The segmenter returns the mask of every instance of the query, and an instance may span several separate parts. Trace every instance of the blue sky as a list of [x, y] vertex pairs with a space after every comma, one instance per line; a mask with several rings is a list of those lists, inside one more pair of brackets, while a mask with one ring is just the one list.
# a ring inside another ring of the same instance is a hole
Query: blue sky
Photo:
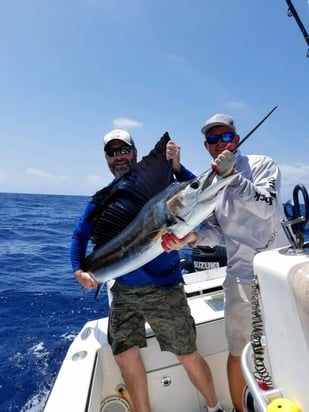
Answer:
[[[277, 104], [277, 110], [241, 148], [243, 154], [258, 153], [272, 156], [280, 165], [282, 173], [282, 200], [288, 200], [296, 183], [303, 183], [309, 191], [309, 127], [308, 104], [309, 61], [306, 43], [294, 19], [288, 16], [286, 0], [177, 0], [0, 0], [0, 139], [1, 143], [0, 166], [0, 192], [15, 192], [90, 195], [110, 181], [111, 177], [103, 156], [102, 135], [114, 128], [125, 128], [130, 131], [138, 147], [139, 158], [148, 153], [165, 130], [181, 146], [182, 162], [197, 174], [209, 168], [210, 157], [203, 147], [203, 137], [199, 130], [207, 118], [218, 112], [234, 115], [240, 136], [244, 136]], [[309, 11], [307, 0], [292, 0], [305, 26], [309, 32]]]

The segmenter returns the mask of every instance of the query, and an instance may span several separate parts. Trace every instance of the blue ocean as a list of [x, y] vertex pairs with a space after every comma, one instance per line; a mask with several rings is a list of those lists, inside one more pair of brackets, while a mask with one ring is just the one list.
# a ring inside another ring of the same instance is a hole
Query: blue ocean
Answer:
[[[69, 253], [71, 233], [89, 198], [82, 196], [67, 196], [0, 193], [1, 208], [0, 213], [1, 230], [0, 235], [1, 280], [0, 293], [0, 314], [1, 318], [0, 329], [1, 338], [0, 345], [1, 358], [0, 371], [0, 411], [26, 411], [37, 412], [42, 411], [51, 388], [70, 344], [85, 322], [106, 315], [108, 311], [106, 290], [101, 293], [99, 300], [94, 300], [94, 291], [83, 291], [72, 275]], [[305, 236], [309, 240], [309, 227]]]
[[100, 299], [94, 301], [94, 291], [85, 292], [73, 277], [70, 262], [69, 253], [71, 233], [88, 200], [88, 197], [0, 193], [0, 220], [1, 224], [0, 239], [1, 284], [0, 289], [0, 333], [1, 337], [0, 346], [1, 359], [0, 372], [0, 411], [42, 411], [46, 400], [62, 361], [71, 342], [85, 322], [107, 314], [107, 300], [106, 293], [101, 293]]

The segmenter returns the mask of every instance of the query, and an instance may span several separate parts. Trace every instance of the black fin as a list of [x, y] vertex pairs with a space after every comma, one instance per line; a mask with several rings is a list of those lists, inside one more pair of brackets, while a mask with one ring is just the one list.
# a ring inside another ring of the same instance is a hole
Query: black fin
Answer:
[[[157, 143], [147, 156], [143, 157], [132, 170], [112, 185], [112, 190], [107, 190], [102, 199], [102, 191], [97, 192], [93, 199], [93, 201], [98, 203], [97, 212], [93, 213], [96, 220], [92, 235], [95, 249], [103, 245], [120, 233], [132, 222], [147, 201], [160, 192], [173, 182], [173, 174], [171, 161], [166, 161], [166, 145], [170, 138], [168, 133], [166, 132]], [[91, 260], [91, 254], [86, 261]]]

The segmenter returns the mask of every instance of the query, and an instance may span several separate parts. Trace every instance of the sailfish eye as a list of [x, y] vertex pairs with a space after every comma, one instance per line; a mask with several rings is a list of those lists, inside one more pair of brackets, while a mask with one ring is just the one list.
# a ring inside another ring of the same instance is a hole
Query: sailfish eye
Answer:
[[192, 189], [198, 189], [200, 185], [198, 181], [197, 182], [196, 180], [192, 182], [190, 186]]

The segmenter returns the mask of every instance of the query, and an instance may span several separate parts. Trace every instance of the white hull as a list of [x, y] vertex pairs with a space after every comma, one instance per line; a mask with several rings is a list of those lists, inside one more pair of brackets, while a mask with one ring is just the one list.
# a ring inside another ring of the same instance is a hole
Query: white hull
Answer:
[[[265, 350], [265, 361], [272, 380], [272, 386], [267, 390], [260, 389], [253, 375], [252, 366], [253, 352], [249, 343], [243, 352], [242, 361], [243, 370], [250, 390], [255, 400], [256, 408], [261, 412], [266, 412], [270, 402], [279, 398], [287, 398], [300, 408], [302, 412], [309, 412], [309, 274], [309, 250], [295, 250], [291, 248], [282, 248], [278, 250], [266, 251], [256, 255], [254, 262], [254, 270], [257, 275], [260, 292], [260, 300], [264, 329], [263, 343]], [[287, 412], [293, 409], [285, 410], [282, 405], [281, 412]]]
[[[247, 345], [242, 356], [242, 366], [251, 396], [254, 400], [254, 408], [245, 406], [245, 412], [257, 411], [262, 412], [278, 410], [268, 408], [272, 400], [280, 398], [288, 398], [304, 412], [309, 412], [309, 250], [295, 252], [289, 247], [257, 254], [254, 260], [254, 269], [258, 279], [263, 327], [261, 335], [265, 351], [265, 365], [269, 371], [272, 379], [272, 387], [267, 390], [260, 389], [254, 374], [253, 354], [251, 344]], [[45, 407], [45, 412], [73, 411], [78, 412], [124, 412], [133, 411], [118, 368], [114, 361], [107, 339], [107, 318], [87, 323], [71, 345]], [[209, 364], [212, 370], [218, 398], [226, 410], [231, 409], [226, 373], [227, 346], [224, 329], [222, 284], [225, 273], [225, 268], [185, 274], [187, 296], [197, 328], [197, 342], [199, 351]], [[151, 329], [147, 326], [148, 346], [142, 352], [147, 374], [152, 412], [199, 412], [206, 411], [204, 401], [189, 380], [183, 368], [172, 353], [161, 352]], [[299, 409], [286, 409], [282, 407], [280, 412], [287, 412]]]
[[[107, 317], [86, 323], [84, 327], [71, 345], [65, 358], [44, 410], [46, 412], [72, 411], [77, 412], [110, 412], [120, 412], [131, 411], [129, 397], [125, 389], [122, 377], [112, 355], [111, 350], [107, 342]], [[226, 372], [227, 347], [225, 338], [223, 312], [223, 291], [221, 286], [225, 273], [225, 268], [212, 270], [186, 275], [186, 290], [193, 317], [196, 321], [198, 350], [211, 366], [218, 397], [226, 408], [231, 408]], [[148, 347], [141, 350], [147, 374], [152, 412], [205, 412], [204, 400], [189, 380], [185, 371], [173, 354], [160, 351], [157, 341], [147, 324]]]

